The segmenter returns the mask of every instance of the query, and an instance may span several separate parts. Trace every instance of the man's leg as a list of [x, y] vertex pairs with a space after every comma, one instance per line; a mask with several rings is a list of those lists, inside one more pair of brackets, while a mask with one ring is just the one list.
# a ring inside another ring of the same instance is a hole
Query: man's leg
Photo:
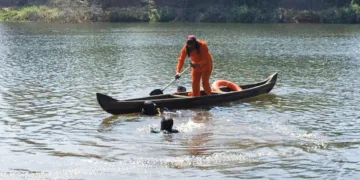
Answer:
[[202, 80], [203, 88], [206, 94], [209, 95], [212, 93], [211, 86], [210, 87], [210, 82], [209, 82], [212, 71], [203, 71], [202, 74]]
[[191, 96], [200, 96], [200, 85], [201, 77], [202, 73], [200, 72], [196, 72], [192, 71], [192, 91]]

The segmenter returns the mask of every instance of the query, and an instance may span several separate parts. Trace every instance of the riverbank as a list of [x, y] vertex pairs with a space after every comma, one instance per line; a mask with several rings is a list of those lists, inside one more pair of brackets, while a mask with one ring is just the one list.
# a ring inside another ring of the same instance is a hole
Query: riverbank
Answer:
[[279, 8], [268, 10], [253, 8], [246, 6], [242, 6], [227, 8], [216, 6], [198, 9], [192, 9], [188, 8], [184, 9], [165, 7], [152, 8], [144, 7], [110, 8], [105, 9], [95, 6], [87, 6], [67, 8], [61, 8], [45, 6], [32, 6], [20, 8], [0, 8], [0, 21], [33, 21], [50, 22], [71, 23], [94, 22], [194, 22], [217, 23], [325, 23], [348, 24], [353, 24], [360, 23], [360, 7], [356, 3], [348, 7], [338, 8], [332, 8], [318, 11], [298, 10]]

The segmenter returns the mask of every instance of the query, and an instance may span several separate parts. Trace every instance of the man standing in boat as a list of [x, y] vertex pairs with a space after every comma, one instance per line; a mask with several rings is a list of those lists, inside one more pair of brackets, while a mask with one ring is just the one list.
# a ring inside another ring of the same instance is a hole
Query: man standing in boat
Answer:
[[200, 95], [200, 81], [202, 81], [204, 91], [207, 95], [211, 95], [211, 87], [209, 82], [213, 67], [213, 63], [212, 56], [205, 41], [201, 40], [197, 40], [194, 35], [187, 35], [186, 43], [182, 49], [178, 60], [176, 72], [175, 79], [180, 79], [180, 73], [184, 65], [186, 57], [187, 56], [191, 58], [192, 76], [192, 92], [190, 95], [195, 97]]

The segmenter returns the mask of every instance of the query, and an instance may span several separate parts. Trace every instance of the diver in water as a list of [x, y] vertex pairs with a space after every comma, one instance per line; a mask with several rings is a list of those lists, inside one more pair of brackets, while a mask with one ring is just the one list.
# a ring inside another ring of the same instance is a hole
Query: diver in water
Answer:
[[158, 133], [162, 132], [166, 134], [174, 133], [178, 133], [179, 131], [175, 129], [173, 129], [174, 120], [172, 118], [168, 117], [165, 115], [163, 115], [163, 112], [167, 112], [170, 111], [166, 108], [161, 108], [163, 109], [157, 108], [156, 104], [151, 101], [145, 101], [141, 113], [143, 115], [157, 115], [162, 116], [160, 132], [159, 130], [151, 129], [151, 132], [154, 133]]
[[173, 126], [174, 122], [172, 118], [164, 116], [162, 116], [161, 125], [160, 132], [159, 130], [151, 129], [151, 133], [158, 133], [163, 132], [165, 134], [178, 133], [179, 131], [175, 129], [173, 129]]
[[163, 112], [165, 112], [169, 111], [166, 107], [162, 108], [158, 108], [156, 104], [151, 101], [145, 101], [140, 114], [143, 115], [147, 115], [152, 116], [157, 115], [161, 116]]
[[143, 115], [155, 115], [159, 114], [159, 108], [157, 108], [156, 104], [151, 101], [145, 101], [141, 111], [142, 116]]

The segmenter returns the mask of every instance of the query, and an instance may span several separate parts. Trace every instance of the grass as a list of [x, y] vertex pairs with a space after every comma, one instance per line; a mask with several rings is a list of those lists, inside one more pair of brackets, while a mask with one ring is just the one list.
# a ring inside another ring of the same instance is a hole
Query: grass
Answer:
[[34, 6], [30, 6], [23, 8], [19, 9], [11, 8], [4, 8], [0, 9], [0, 21], [38, 21], [51, 22], [55, 22], [60, 20], [60, 10], [56, 8], [50, 8], [46, 6], [38, 6], [40, 7]]

